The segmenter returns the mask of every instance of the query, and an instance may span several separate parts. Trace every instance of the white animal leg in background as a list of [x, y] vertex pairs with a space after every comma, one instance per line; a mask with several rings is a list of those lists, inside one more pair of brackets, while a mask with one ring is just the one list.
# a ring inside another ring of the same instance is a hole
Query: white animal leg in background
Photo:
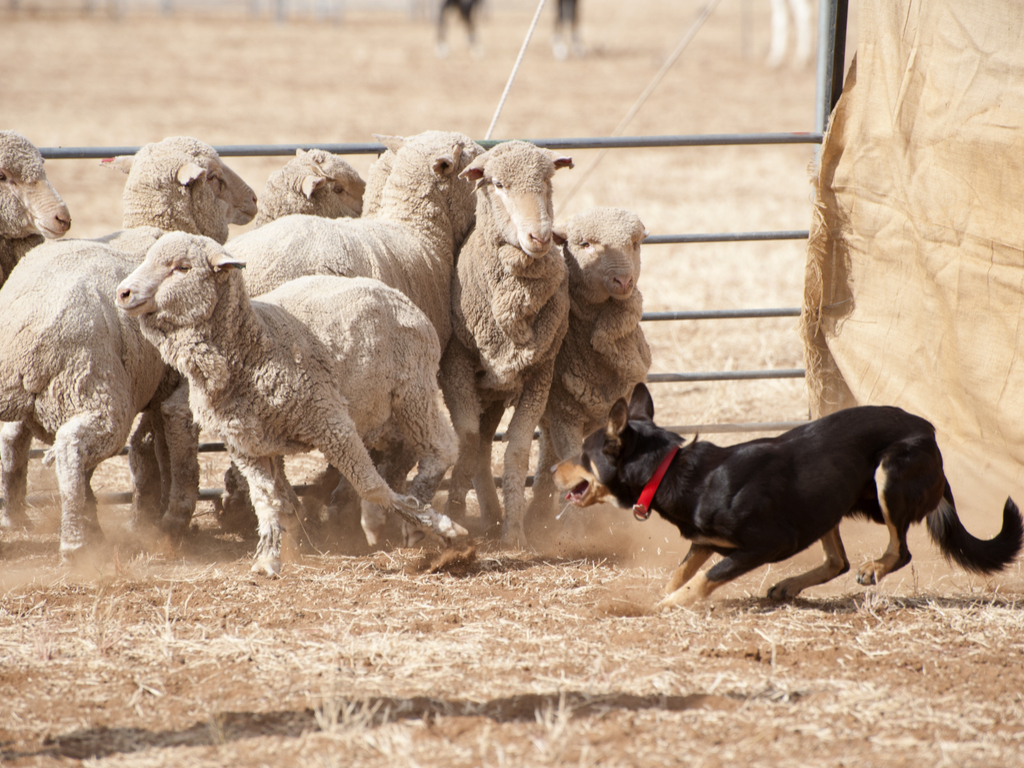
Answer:
[[788, 36], [789, 24], [787, 6], [787, 0], [770, 0], [771, 8], [771, 19], [770, 23], [771, 33], [769, 53], [766, 62], [769, 67], [776, 67], [781, 64], [788, 45]]
[[3, 506], [0, 510], [0, 528], [28, 528], [31, 524], [26, 512], [27, 481], [29, 457], [32, 435], [27, 425], [23, 422], [9, 422], [0, 427], [0, 494], [4, 498]]
[[64, 423], [56, 433], [53, 446], [46, 453], [43, 463], [55, 466], [62, 503], [62, 517], [60, 541], [61, 557], [71, 558], [94, 539], [103, 540], [96, 515], [95, 500], [89, 484], [93, 470], [102, 460], [115, 454], [125, 442], [130, 423], [115, 423], [112, 430], [107, 422], [110, 415], [89, 412], [76, 415]]
[[796, 34], [796, 43], [794, 61], [797, 66], [803, 67], [809, 62], [812, 52], [812, 25], [810, 0], [789, 0], [793, 15]]

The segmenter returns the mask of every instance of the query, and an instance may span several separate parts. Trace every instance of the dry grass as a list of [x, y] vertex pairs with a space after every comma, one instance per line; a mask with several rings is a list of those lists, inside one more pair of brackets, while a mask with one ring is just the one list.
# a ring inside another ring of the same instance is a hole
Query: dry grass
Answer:
[[361, 558], [326, 556], [289, 563], [288, 578], [273, 582], [250, 577], [243, 562], [222, 562], [199, 568], [185, 559], [171, 562], [133, 561], [118, 574], [106, 566], [86, 580], [53, 568], [38, 569], [35, 583], [8, 590], [0, 604], [0, 657], [4, 662], [3, 758], [15, 764], [49, 764], [64, 758], [90, 758], [102, 765], [259, 764], [289, 755], [290, 764], [431, 765], [671, 765], [684, 753], [691, 764], [940, 765], [1019, 765], [1024, 621], [1019, 577], [1007, 585], [953, 589], [918, 584], [908, 596], [878, 591], [778, 605], [739, 593], [698, 612], [646, 615], [663, 574], [603, 561], [483, 552], [459, 576], [421, 571], [420, 553], [406, 550]]
[[[1019, 567], [987, 581], [949, 569], [920, 530], [911, 532], [912, 565], [865, 592], [848, 574], [786, 606], [762, 598], [771, 583], [816, 564], [818, 551], [756, 572], [719, 591], [713, 604], [698, 612], [648, 613], [686, 544], [659, 519], [642, 524], [614, 511], [568, 514], [563, 535], [539, 553], [510, 554], [479, 547], [445, 555], [408, 549], [362, 557], [286, 553], [285, 578], [268, 582], [248, 572], [251, 543], [218, 532], [208, 505], [201, 505], [193, 533], [178, 550], [126, 531], [122, 508], [100, 509], [110, 545], [73, 570], [57, 563], [56, 481], [36, 463], [29, 485], [41, 498], [32, 533], [5, 534], [0, 548], [0, 761], [5, 765], [83, 765], [521, 766], [746, 765], [1011, 766], [1024, 764], [1019, 745], [1024, 726], [1024, 583]], [[455, 41], [451, 60], [435, 60], [430, 27], [389, 16], [352, 17], [345, 25], [235, 21], [4, 16], [5, 56], [0, 62], [0, 96], [6, 123], [42, 146], [137, 144], [180, 133], [216, 144], [369, 140], [370, 134], [452, 128], [483, 136], [530, 14], [494, 9], [483, 31], [485, 58], [474, 61]], [[652, 233], [808, 228], [810, 147], [622, 151], [610, 153], [561, 216], [600, 203], [637, 209]], [[628, 4], [593, 0], [583, 8], [592, 57], [556, 65], [547, 55], [543, 25], [498, 126], [498, 137], [592, 136], [612, 130], [700, 8], [696, 0]], [[627, 132], [641, 134], [808, 130], [813, 120], [813, 73], [763, 69], [767, 4], [751, 4], [753, 50], [742, 56], [741, 4], [723, 3]], [[802, 243], [645, 247], [642, 285], [648, 310], [798, 306], [802, 296]], [[803, 366], [795, 320], [649, 324], [657, 372]], [[657, 386], [655, 395], [662, 423], [789, 420], [807, 417], [802, 381]], [[76, 236], [98, 236], [119, 227], [122, 179], [87, 161], [51, 161], [49, 175], [71, 207]], [[884, 549], [886, 531], [876, 526], [843, 526], [853, 567]], [[125, 490], [128, 470], [119, 458], [105, 463], [93, 478], [96, 491]], [[284, 160], [272, 158], [231, 161], [256, 189]], [[204, 456], [202, 486], [220, 486], [224, 457]], [[306, 456], [289, 462], [293, 481], [309, 481], [319, 462]], [[966, 520], [970, 530], [987, 537], [998, 523], [996, 515]], [[556, 178], [555, 202], [574, 180]], [[579, 151], [574, 159], [583, 170], [594, 155]], [[363, 172], [372, 158], [353, 159]]]

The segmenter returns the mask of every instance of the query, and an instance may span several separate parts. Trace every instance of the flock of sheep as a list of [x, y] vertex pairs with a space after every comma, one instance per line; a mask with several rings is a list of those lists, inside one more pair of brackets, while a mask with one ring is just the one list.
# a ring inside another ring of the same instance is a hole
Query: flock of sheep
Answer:
[[[26, 526], [27, 463], [33, 436], [49, 445], [43, 461], [55, 467], [62, 503], [60, 553], [69, 559], [102, 538], [90, 479], [97, 465], [129, 444], [133, 525], [156, 525], [174, 538], [188, 530], [198, 496], [198, 440], [200, 427], [226, 444], [231, 461], [223, 505], [254, 510], [259, 537], [253, 571], [280, 574], [282, 535], [294, 531], [302, 507], [284, 472], [283, 455], [318, 449], [327, 457], [337, 481], [323, 518], [345, 516], [344, 499], [358, 497], [361, 526], [371, 545], [395, 522], [407, 544], [428, 535], [447, 542], [467, 533], [466, 495], [472, 482], [479, 502], [482, 531], [520, 548], [551, 523], [556, 506], [549, 466], [579, 452], [584, 435], [604, 423], [611, 404], [645, 378], [652, 358], [639, 324], [643, 301], [636, 287], [645, 228], [636, 214], [618, 208], [595, 208], [554, 226], [551, 180], [571, 159], [522, 141], [499, 143], [488, 151], [460, 133], [431, 131], [407, 138], [378, 137], [387, 148], [362, 180], [348, 162], [320, 150], [301, 152], [269, 180], [261, 198], [206, 145], [192, 138], [170, 138], [104, 163], [126, 172], [123, 230], [95, 240], [45, 241], [63, 235], [71, 225], [68, 210], [45, 176], [41, 155], [24, 136], [5, 130], [0, 133], [0, 472], [0, 527]], [[509, 408], [500, 502], [492, 475], [491, 448], [499, 423]], [[526, 486], [531, 440], [539, 426], [541, 437], [537, 477], [528, 508]], [[431, 506], [439, 484], [451, 469], [445, 512]], [[253, 221], [259, 226], [229, 241], [228, 225]]]

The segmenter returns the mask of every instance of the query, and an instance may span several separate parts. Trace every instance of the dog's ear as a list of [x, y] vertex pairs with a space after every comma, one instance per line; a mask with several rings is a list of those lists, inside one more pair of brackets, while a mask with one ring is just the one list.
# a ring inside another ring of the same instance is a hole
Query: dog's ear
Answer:
[[652, 398], [649, 391], [644, 383], [640, 382], [634, 388], [630, 401], [628, 409], [628, 418], [636, 420], [644, 420], [653, 422], [654, 412], [654, 406]]
[[621, 398], [612, 405], [605, 431], [605, 440], [602, 446], [602, 453], [614, 458], [618, 456], [621, 446], [620, 436], [627, 426], [629, 417], [627, 405], [625, 399]]

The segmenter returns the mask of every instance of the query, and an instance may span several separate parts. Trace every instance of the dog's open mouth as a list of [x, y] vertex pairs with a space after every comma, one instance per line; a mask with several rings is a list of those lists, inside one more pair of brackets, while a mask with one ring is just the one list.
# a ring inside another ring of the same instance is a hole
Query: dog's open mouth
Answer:
[[590, 483], [587, 480], [583, 480], [566, 493], [565, 500], [578, 506], [583, 501], [590, 487]]

